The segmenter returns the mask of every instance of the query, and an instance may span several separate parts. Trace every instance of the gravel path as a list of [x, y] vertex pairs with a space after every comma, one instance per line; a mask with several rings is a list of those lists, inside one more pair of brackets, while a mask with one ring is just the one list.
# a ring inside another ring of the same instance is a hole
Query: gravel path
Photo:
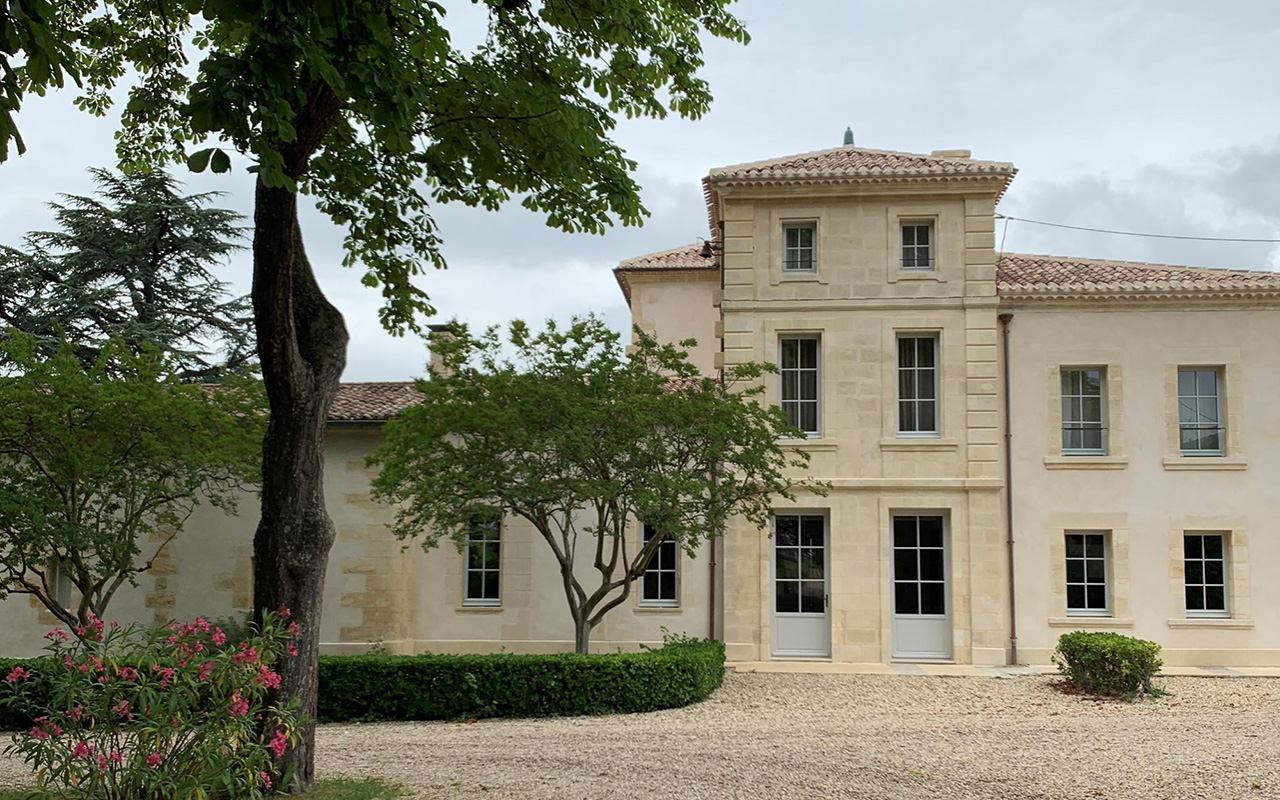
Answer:
[[[323, 776], [380, 777], [410, 786], [421, 798], [577, 800], [603, 798], [1150, 798], [1280, 798], [1280, 679], [1167, 678], [1162, 681], [1171, 696], [1138, 704], [1094, 701], [1057, 692], [1050, 677], [1025, 677], [1007, 680], [884, 675], [729, 674], [722, 690], [700, 706], [653, 714], [610, 717], [464, 723], [414, 723], [323, 726], [319, 733], [318, 772]], [[20, 763], [0, 761], [0, 786], [25, 780]]]

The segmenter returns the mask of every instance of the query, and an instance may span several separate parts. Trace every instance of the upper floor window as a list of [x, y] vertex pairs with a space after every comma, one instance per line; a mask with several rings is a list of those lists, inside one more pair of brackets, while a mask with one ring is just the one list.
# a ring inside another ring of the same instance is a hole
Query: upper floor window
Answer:
[[[678, 606], [678, 570], [677, 566], [679, 550], [676, 542], [670, 538], [664, 538], [658, 545], [642, 576], [640, 600], [641, 605], [673, 607]], [[647, 545], [660, 533], [653, 527], [645, 523], [643, 527], [643, 544]]]
[[780, 359], [781, 405], [790, 423], [811, 437], [819, 435], [819, 390], [820, 382], [819, 359], [819, 338], [814, 336], [784, 337], [780, 340]]
[[1068, 614], [1103, 616], [1110, 615], [1108, 575], [1109, 571], [1106, 534], [1102, 532], [1073, 533], [1068, 531], [1065, 536], [1067, 608]]
[[898, 430], [900, 436], [935, 436], [939, 433], [938, 418], [937, 337], [929, 335], [912, 335], [898, 337]]
[[1105, 455], [1107, 451], [1106, 442], [1106, 427], [1104, 418], [1106, 373], [1105, 369], [1098, 367], [1061, 369], [1062, 445], [1063, 453], [1069, 455]]
[[783, 226], [783, 272], [812, 272], [816, 270], [816, 224], [811, 222], [787, 224]]
[[1228, 617], [1226, 567], [1226, 549], [1223, 535], [1208, 533], [1186, 533], [1184, 537], [1184, 575], [1187, 617]]
[[921, 221], [902, 222], [901, 231], [901, 270], [934, 270], [934, 226], [932, 222]]
[[468, 530], [465, 551], [465, 589], [463, 604], [467, 606], [500, 606], [500, 578], [501, 522], [497, 515], [474, 518]]
[[1180, 449], [1183, 456], [1219, 456], [1223, 454], [1223, 433], [1220, 394], [1220, 370], [1203, 368], [1178, 368], [1178, 397], [1180, 440]]

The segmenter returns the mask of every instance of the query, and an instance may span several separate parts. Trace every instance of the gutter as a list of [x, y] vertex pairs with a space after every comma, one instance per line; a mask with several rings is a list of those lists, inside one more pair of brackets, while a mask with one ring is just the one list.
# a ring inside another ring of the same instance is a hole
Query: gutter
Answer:
[[1005, 504], [1007, 541], [1010, 665], [1018, 665], [1017, 634], [1017, 616], [1014, 556], [1015, 546], [1013, 512], [1012, 441], [1011, 422], [1011, 402], [1009, 346], [1010, 336], [1009, 325], [1013, 317], [1009, 312], [998, 316], [1002, 334], [1004, 416]]

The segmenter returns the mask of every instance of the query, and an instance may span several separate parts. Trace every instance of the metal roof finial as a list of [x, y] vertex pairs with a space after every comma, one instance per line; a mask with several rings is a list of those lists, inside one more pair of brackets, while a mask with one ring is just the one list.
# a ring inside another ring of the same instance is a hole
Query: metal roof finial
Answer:
[[844, 131], [843, 144], [845, 146], [854, 146], [854, 136], [851, 127], [847, 127], [845, 133]]

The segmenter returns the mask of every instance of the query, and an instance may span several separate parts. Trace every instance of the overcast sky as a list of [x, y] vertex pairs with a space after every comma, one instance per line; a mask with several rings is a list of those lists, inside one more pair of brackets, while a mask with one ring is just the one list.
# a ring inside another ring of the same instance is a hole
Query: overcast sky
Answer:
[[[436, 209], [451, 269], [422, 278], [444, 321], [455, 316], [478, 326], [520, 317], [533, 321], [595, 311], [621, 331], [630, 322], [610, 269], [621, 259], [694, 241], [708, 234], [699, 180], [713, 167], [836, 146], [849, 125], [859, 146], [927, 153], [933, 149], [968, 148], [976, 158], [1014, 161], [1020, 172], [998, 210], [1011, 216], [1069, 224], [1170, 234], [1280, 239], [1280, 110], [1274, 83], [1280, 71], [1280, 4], [1267, 0], [1064, 0], [1030, 3], [1020, 0], [789, 0], [743, 0], [735, 8], [754, 38], [750, 46], [710, 43], [705, 73], [716, 97], [711, 113], [697, 122], [679, 120], [622, 122], [616, 138], [639, 163], [645, 202], [653, 216], [643, 229], [616, 229], [602, 237], [562, 235], [517, 206], [492, 214], [454, 206]], [[29, 153], [0, 166], [0, 242], [16, 246], [24, 233], [51, 225], [48, 203], [59, 193], [90, 193], [86, 168], [113, 164], [113, 121], [92, 119], [74, 110], [70, 93], [30, 99], [18, 116]], [[378, 293], [359, 286], [359, 271], [341, 268], [341, 232], [310, 209], [302, 221], [307, 247], [325, 290], [345, 314], [352, 337], [345, 380], [401, 380], [422, 374], [425, 352], [420, 341], [388, 337], [377, 325]], [[1014, 222], [1005, 235], [1004, 250], [1252, 269], [1280, 269], [1280, 249], [1273, 245], [1178, 242], [1057, 230]], [[235, 175], [183, 175], [190, 189], [226, 191], [221, 205], [250, 213], [253, 184], [238, 160]], [[241, 292], [249, 288], [249, 259], [243, 253], [224, 272]], [[452, 16], [462, 36], [475, 36], [475, 14], [463, 4]]]

